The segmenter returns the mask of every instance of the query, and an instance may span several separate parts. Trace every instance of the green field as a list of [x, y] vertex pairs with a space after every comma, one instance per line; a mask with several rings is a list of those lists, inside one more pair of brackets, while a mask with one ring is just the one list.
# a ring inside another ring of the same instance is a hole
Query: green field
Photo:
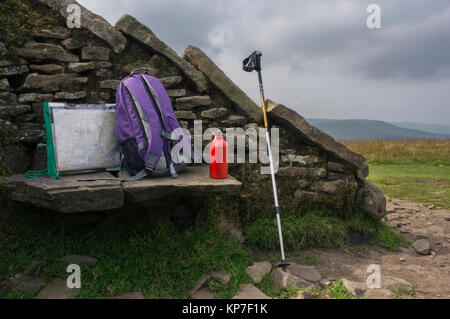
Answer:
[[344, 143], [352, 150], [365, 156], [370, 169], [369, 180], [375, 184], [388, 196], [401, 199], [406, 199], [427, 204], [433, 204], [450, 210], [450, 139], [443, 140], [388, 140], [366, 141], [353, 141]]

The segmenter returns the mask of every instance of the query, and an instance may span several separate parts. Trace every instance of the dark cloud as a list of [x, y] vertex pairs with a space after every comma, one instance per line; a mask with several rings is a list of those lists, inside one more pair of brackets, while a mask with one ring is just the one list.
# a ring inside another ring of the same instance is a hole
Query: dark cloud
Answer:
[[[411, 118], [407, 119], [446, 123], [450, 122], [449, 107], [450, 94], [447, 85], [450, 81], [450, 2], [446, 0], [286, 0], [282, 1], [240, 0], [153, 0], [149, 1], [135, 0], [120, 2], [113, 0], [81, 0], [80, 3], [106, 18], [113, 24], [123, 13], [129, 13], [147, 25], [165, 42], [181, 54], [188, 43], [203, 49], [228, 75], [258, 102], [257, 90], [252, 76], [241, 71], [240, 64], [243, 58], [255, 49], [263, 51], [264, 75], [271, 96], [298, 109], [304, 116], [319, 117], [364, 117], [388, 120], [404, 120], [405, 109]], [[367, 5], [377, 3], [381, 8], [381, 29], [371, 30], [366, 27]], [[429, 96], [439, 97], [430, 100]]]

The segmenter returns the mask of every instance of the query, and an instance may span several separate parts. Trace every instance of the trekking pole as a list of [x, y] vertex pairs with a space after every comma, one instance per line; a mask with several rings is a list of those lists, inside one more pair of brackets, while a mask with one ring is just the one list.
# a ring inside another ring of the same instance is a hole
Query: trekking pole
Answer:
[[258, 74], [258, 78], [260, 91], [261, 101], [261, 106], [263, 115], [269, 158], [273, 191], [277, 223], [280, 246], [281, 254], [281, 263], [279, 264], [285, 272], [288, 264], [285, 259], [283, 240], [281, 225], [280, 214], [275, 176], [272, 153], [271, 149], [269, 131], [268, 126], [266, 106], [265, 102], [263, 85], [261, 71], [261, 59], [262, 53], [259, 51], [255, 51], [247, 58], [243, 62], [243, 67], [244, 71], [249, 72], [256, 70]]

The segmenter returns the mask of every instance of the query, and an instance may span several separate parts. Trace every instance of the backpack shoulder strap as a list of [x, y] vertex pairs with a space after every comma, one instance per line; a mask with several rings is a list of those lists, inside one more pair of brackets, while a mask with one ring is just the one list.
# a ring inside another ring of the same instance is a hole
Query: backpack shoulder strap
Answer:
[[[141, 74], [140, 76], [144, 84], [148, 90], [150, 97], [153, 101], [155, 106], [156, 111], [160, 119], [163, 129], [160, 133], [161, 136], [168, 141], [169, 153], [171, 152], [172, 142], [171, 134], [168, 133], [168, 128], [157, 94], [144, 75]], [[170, 157], [170, 154], [166, 154], [166, 158], [168, 166], [170, 170], [171, 176], [176, 179], [178, 176], [173, 163]], [[176, 139], [173, 140], [176, 141]]]

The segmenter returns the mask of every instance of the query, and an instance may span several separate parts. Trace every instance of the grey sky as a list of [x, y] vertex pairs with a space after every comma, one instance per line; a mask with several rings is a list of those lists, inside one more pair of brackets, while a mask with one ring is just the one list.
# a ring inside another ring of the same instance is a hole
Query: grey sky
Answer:
[[[305, 117], [324, 118], [363, 118], [402, 122], [409, 121], [442, 124], [450, 124], [450, 1], [446, 0], [281, 0], [277, 1], [257, 0], [129, 0], [125, 1], [109, 0], [79, 0], [80, 3], [114, 24], [122, 14], [129, 13], [151, 28], [160, 38], [180, 54], [189, 43], [203, 49], [255, 102], [259, 101], [256, 74], [243, 73], [241, 65], [243, 58], [256, 49], [263, 51], [263, 78], [267, 97], [293, 108]], [[372, 3], [380, 4], [382, 29], [370, 29], [366, 28], [367, 6]]]

